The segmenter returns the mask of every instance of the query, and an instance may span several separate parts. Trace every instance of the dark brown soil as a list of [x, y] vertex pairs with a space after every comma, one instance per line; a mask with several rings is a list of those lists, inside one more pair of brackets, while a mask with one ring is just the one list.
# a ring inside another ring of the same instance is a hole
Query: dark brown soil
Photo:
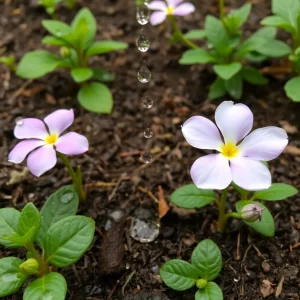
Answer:
[[[92, 246], [83, 258], [74, 266], [61, 270], [68, 283], [67, 300], [96, 299], [136, 300], [157, 299], [194, 299], [195, 290], [178, 293], [171, 290], [161, 283], [157, 274], [160, 266], [170, 258], [189, 259], [196, 242], [208, 237], [217, 242], [223, 253], [224, 265], [221, 275], [217, 280], [223, 290], [226, 300], [254, 300], [263, 299], [259, 289], [263, 280], [268, 280], [276, 285], [284, 278], [282, 291], [278, 299], [300, 299], [299, 249], [290, 250], [290, 245], [299, 242], [300, 214], [300, 197], [296, 196], [284, 202], [267, 204], [276, 220], [276, 237], [271, 239], [263, 238], [251, 232], [239, 221], [232, 222], [224, 235], [216, 234], [213, 221], [216, 217], [216, 209], [212, 206], [193, 213], [172, 209], [161, 221], [161, 232], [155, 242], [147, 244], [136, 243], [128, 234], [128, 222], [113, 225], [109, 231], [104, 231], [108, 213], [121, 208], [128, 219], [137, 207], [155, 209], [155, 203], [149, 196], [139, 190], [141, 186], [156, 195], [160, 184], [167, 198], [176, 188], [191, 182], [189, 170], [194, 160], [204, 153], [185, 144], [180, 129], [181, 124], [189, 117], [196, 114], [213, 118], [215, 108], [220, 102], [207, 101], [208, 87], [214, 77], [209, 68], [200, 66], [188, 67], [180, 66], [177, 61], [185, 47], [167, 44], [169, 32], [165, 25], [153, 28], [148, 24], [146, 31], [152, 43], [151, 50], [144, 55], [137, 51], [135, 43], [140, 27], [135, 20], [134, 1], [120, 0], [82, 0], [78, 6], [88, 6], [98, 20], [98, 39], [111, 39], [127, 41], [130, 45], [129, 50], [123, 53], [114, 53], [93, 59], [93, 65], [104, 67], [116, 74], [116, 81], [110, 85], [115, 101], [113, 115], [96, 115], [82, 110], [76, 102], [76, 87], [66, 72], [57, 72], [32, 82], [26, 82], [9, 73], [5, 67], [0, 66], [0, 207], [14, 206], [20, 210], [29, 200], [41, 207], [47, 196], [63, 185], [71, 182], [61, 163], [40, 178], [29, 176], [24, 182], [9, 186], [7, 184], [13, 170], [21, 171], [24, 165], [14, 165], [7, 162], [7, 154], [17, 141], [13, 136], [14, 121], [17, 116], [42, 118], [49, 113], [59, 108], [74, 108], [77, 116], [71, 130], [87, 135], [91, 147], [87, 154], [72, 159], [73, 164], [81, 164], [85, 182], [89, 186], [88, 204], [81, 207], [80, 213], [95, 218], [97, 230]], [[43, 10], [31, 4], [29, 0], [2, 0], [0, 6], [0, 51], [7, 55], [12, 53], [18, 60], [28, 51], [42, 47], [40, 42], [45, 33], [41, 26], [41, 20], [47, 17]], [[288, 125], [300, 128], [300, 107], [285, 97], [283, 87], [286, 78], [277, 79], [271, 78], [267, 87], [246, 87], [242, 102], [250, 106], [255, 116], [255, 128], [272, 125], [281, 126], [285, 120]], [[285, 153], [270, 164], [274, 182], [283, 182], [300, 187], [300, 160], [299, 153]], [[202, 26], [207, 13], [217, 14], [217, 1], [202, 0], [196, 2], [197, 12], [179, 22], [184, 31]], [[268, 1], [255, 0], [253, 13], [245, 29], [247, 35], [258, 28], [259, 20], [270, 13]], [[137, 83], [136, 74], [144, 56], [153, 75], [153, 80], [147, 85]], [[155, 152], [153, 164], [145, 165], [139, 161], [139, 152], [149, 148]], [[146, 93], [151, 94], [155, 102], [155, 107], [146, 113], [141, 106], [141, 97]], [[146, 142], [142, 135], [145, 120], [152, 122], [154, 137]], [[300, 148], [300, 134], [289, 127], [290, 145]], [[58, 18], [69, 22], [76, 13], [60, 8]], [[23, 251], [0, 248], [0, 257], [11, 255], [25, 256]], [[112, 187], [96, 187], [97, 182], [118, 183]], [[231, 7], [239, 7], [244, 1], [227, 1]], [[7, 299], [22, 299], [22, 292]], [[229, 206], [234, 207], [235, 196], [233, 192]], [[135, 272], [126, 285], [126, 277]], [[272, 295], [267, 299], [277, 299]], [[108, 269], [114, 275], [107, 274]]]

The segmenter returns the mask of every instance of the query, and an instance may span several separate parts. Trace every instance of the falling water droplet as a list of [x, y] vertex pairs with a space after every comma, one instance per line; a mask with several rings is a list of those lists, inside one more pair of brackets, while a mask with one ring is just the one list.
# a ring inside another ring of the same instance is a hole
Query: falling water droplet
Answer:
[[153, 137], [153, 133], [151, 129], [151, 127], [149, 127], [145, 129], [144, 133], [144, 137], [148, 139]]
[[147, 109], [149, 109], [153, 107], [153, 99], [152, 101], [151, 97], [146, 96], [142, 101], [143, 107]]
[[152, 154], [149, 152], [144, 152], [141, 156], [141, 160], [145, 163], [147, 164], [151, 162], [152, 160]]
[[19, 126], [23, 125], [23, 118], [21, 117], [17, 117], [15, 120], [15, 124]]
[[140, 25], [145, 25], [149, 22], [150, 12], [148, 8], [145, 4], [141, 4], [137, 9], [136, 17], [137, 21]]
[[140, 35], [136, 41], [137, 46], [139, 51], [144, 52], [146, 52], [149, 48], [150, 47], [150, 43], [145, 34], [143, 28]]
[[149, 70], [145, 64], [144, 63], [138, 72], [137, 75], [138, 80], [142, 83], [148, 83], [151, 79], [151, 74]]

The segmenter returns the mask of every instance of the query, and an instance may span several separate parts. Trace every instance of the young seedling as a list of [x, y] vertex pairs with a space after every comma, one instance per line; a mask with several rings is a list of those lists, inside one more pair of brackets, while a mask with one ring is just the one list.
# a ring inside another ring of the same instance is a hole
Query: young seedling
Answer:
[[[6, 208], [0, 209], [0, 245], [10, 248], [25, 248], [27, 251], [26, 260], [11, 256], [0, 259], [0, 297], [4, 297], [15, 293], [21, 288], [25, 281], [33, 277], [32, 280], [25, 289], [23, 297], [24, 300], [52, 299], [59, 300], [64, 300], [67, 292], [67, 284], [65, 279], [60, 273], [56, 272], [56, 268], [63, 268], [71, 265], [77, 262], [88, 249], [94, 237], [95, 225], [93, 220], [84, 216], [76, 216], [79, 201], [78, 196], [75, 190], [72, 186], [67, 186], [60, 189], [49, 197], [40, 213], [33, 203], [27, 204], [21, 212], [13, 208]], [[40, 251], [36, 250], [35, 243], [39, 246]]]
[[70, 132], [63, 135], [61, 134], [74, 122], [74, 114], [73, 110], [60, 109], [52, 113], [44, 118], [44, 122], [38, 119], [32, 118], [17, 119], [14, 134], [17, 139], [24, 139], [20, 142], [11, 150], [8, 157], [8, 161], [18, 164], [22, 162], [27, 156], [27, 165], [31, 173], [38, 177], [54, 167], [57, 161], [57, 155], [65, 165], [73, 181], [73, 185], [82, 201], [86, 201], [86, 195], [82, 183], [82, 174], [79, 165], [76, 170], [73, 169], [67, 157], [69, 155], [78, 155], [86, 152], [89, 146], [87, 138], [74, 132]]
[[17, 68], [17, 66], [15, 62], [15, 57], [11, 55], [12, 56], [1, 56], [0, 59], [0, 63], [2, 63], [6, 65], [9, 69], [11, 72], [15, 72]]
[[76, 0], [39, 0], [38, 3], [39, 5], [43, 6], [47, 13], [53, 18], [55, 18], [56, 8], [59, 3], [64, 3], [67, 8], [72, 9], [74, 8], [76, 4]]
[[[264, 204], [255, 201], [259, 200], [272, 201], [283, 200], [296, 194], [298, 190], [292, 186], [282, 183], [271, 184], [271, 174], [264, 162], [274, 159], [280, 155], [288, 143], [288, 137], [284, 129], [272, 126], [257, 129], [250, 133], [253, 125], [253, 114], [245, 104], [235, 104], [231, 101], [224, 101], [216, 108], [215, 119], [217, 126], [210, 120], [201, 116], [193, 116], [183, 124], [182, 131], [185, 138], [190, 145], [199, 149], [210, 149], [217, 152], [199, 158], [194, 163], [191, 169], [191, 176], [194, 184], [184, 186], [176, 190], [171, 197], [171, 201], [178, 206], [189, 209], [202, 208], [214, 201], [219, 211], [217, 226], [220, 232], [224, 231], [229, 218], [243, 219], [246, 224], [261, 234], [267, 236], [273, 236], [275, 232], [274, 219]], [[241, 200], [236, 203], [236, 212], [227, 212], [228, 189], [230, 185], [237, 191]], [[222, 190], [222, 194], [219, 200], [213, 189]]]
[[128, 44], [111, 40], [103, 41], [94, 41], [97, 29], [96, 20], [88, 8], [82, 8], [75, 17], [70, 26], [60, 21], [54, 20], [44, 20], [42, 23], [44, 27], [51, 35], [46, 36], [42, 42], [46, 45], [60, 46], [60, 57], [53, 54], [48, 51], [42, 50], [33, 51], [25, 54], [20, 63], [17, 70], [17, 75], [23, 78], [30, 79], [39, 78], [55, 70], [62, 68], [69, 70], [74, 81], [80, 85], [78, 96], [79, 103], [87, 110], [99, 113], [111, 113], [113, 105], [112, 95], [110, 91], [104, 83], [114, 81], [114, 76], [104, 69], [89, 66], [89, 58], [99, 54], [105, 54], [114, 51], [127, 49]]
[[195, 295], [195, 300], [223, 300], [223, 294], [220, 288], [213, 280], [217, 278], [222, 268], [222, 256], [219, 248], [213, 241], [206, 239], [199, 243], [192, 253], [191, 263], [177, 259], [171, 260], [163, 265], [160, 271], [161, 278], [167, 286], [177, 291], [183, 291], [196, 286], [198, 290]]
[[[276, 28], [264, 28], [259, 30], [247, 39], [243, 39], [243, 32], [241, 28], [248, 18], [252, 7], [250, 3], [246, 4], [240, 8], [231, 12], [226, 16], [224, 12], [224, 0], [219, 0], [220, 14], [219, 19], [211, 15], [207, 16], [205, 22], [205, 28], [193, 30], [184, 35], [176, 24], [175, 15], [186, 15], [193, 11], [193, 6], [188, 3], [181, 4], [182, 0], [166, 0], [167, 4], [163, 1], [154, 1], [149, 4], [149, 8], [157, 11], [152, 14], [149, 21], [154, 25], [160, 24], [167, 17], [174, 31], [172, 42], [182, 42], [192, 49], [185, 51], [178, 63], [185, 65], [204, 64], [213, 64], [213, 69], [217, 76], [217, 78], [210, 88], [209, 99], [216, 99], [228, 94], [235, 99], [240, 99], [243, 91], [243, 82], [246, 81], [256, 85], [263, 85], [267, 83], [267, 79], [256, 69], [249, 66], [249, 63], [256, 62], [260, 62], [270, 57], [279, 57], [287, 55], [290, 51], [290, 47], [283, 42], [276, 39]], [[203, 49], [193, 42], [196, 40], [205, 40], [207, 45]]]
[[300, 36], [300, 2], [297, 0], [288, 0], [284, 1], [280, 0], [272, 0], [272, 11], [274, 15], [264, 18], [261, 23], [263, 25], [282, 28], [292, 35], [293, 42], [293, 46], [289, 53], [289, 59], [291, 63], [292, 67], [291, 71], [294, 77], [287, 82], [284, 88], [286, 93], [288, 97], [292, 99], [293, 101], [300, 102]]

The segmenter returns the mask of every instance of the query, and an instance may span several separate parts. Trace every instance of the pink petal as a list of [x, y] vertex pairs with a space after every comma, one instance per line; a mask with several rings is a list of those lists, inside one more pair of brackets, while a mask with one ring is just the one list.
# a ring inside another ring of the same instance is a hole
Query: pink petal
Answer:
[[226, 143], [230, 142], [236, 144], [242, 139], [250, 132], [253, 125], [253, 115], [250, 109], [246, 105], [242, 104], [235, 104], [231, 101], [223, 101], [217, 108], [215, 114], [215, 118], [216, 122], [224, 137]]
[[198, 188], [205, 189], [216, 189], [221, 190], [229, 186], [232, 180], [232, 177], [228, 159], [227, 159], [220, 154], [211, 154], [202, 157], [196, 160], [193, 165], [191, 169], [191, 176], [194, 183]]
[[219, 150], [223, 143], [218, 129], [214, 123], [208, 119], [204, 117], [199, 116], [195, 116], [190, 118], [183, 124], [182, 128], [182, 132], [184, 136], [188, 143], [194, 147], [201, 149], [210, 149]]
[[192, 4], [188, 3], [184, 3], [176, 7], [173, 13], [173, 15], [181, 16], [185, 16], [189, 14], [194, 12], [195, 10], [195, 6]]
[[14, 134], [16, 138], [21, 139], [40, 139], [44, 140], [49, 134], [44, 123], [40, 120], [35, 118], [26, 118], [22, 120], [22, 124], [20, 125], [16, 125], [14, 130]]
[[166, 0], [168, 4], [168, 7], [173, 7], [174, 8], [179, 5], [179, 4], [183, 2], [183, 0]]
[[17, 144], [11, 151], [8, 156], [8, 161], [10, 162], [17, 163], [15, 164], [21, 163], [30, 152], [38, 147], [39, 147], [46, 144], [44, 141], [38, 140], [24, 140]]
[[66, 109], [61, 109], [52, 113], [44, 118], [44, 121], [47, 125], [51, 134], [55, 134], [59, 135], [71, 125], [74, 121], [74, 114], [73, 109], [68, 110]]
[[237, 157], [230, 160], [230, 167], [232, 172], [232, 176], [234, 183], [235, 183], [242, 188], [249, 191], [255, 191], [267, 189], [271, 186], [271, 175], [268, 169], [262, 162], [248, 158], [244, 157]]
[[87, 151], [89, 146], [87, 138], [85, 136], [78, 134], [74, 132], [71, 132], [59, 137], [55, 145], [57, 151], [67, 155], [76, 155], [81, 154]]
[[272, 126], [257, 129], [250, 133], [242, 142], [238, 147], [242, 154], [240, 155], [252, 158], [258, 160], [268, 161], [273, 159], [279, 156], [284, 150], [288, 143], [288, 137], [286, 132], [281, 128], [276, 127]]
[[30, 153], [27, 159], [27, 165], [29, 169], [32, 174], [38, 177], [54, 167], [57, 161], [56, 154], [56, 153], [52, 145], [46, 145], [37, 149]]
[[166, 12], [158, 11], [154, 12], [153, 12], [150, 17], [150, 22], [152, 25], [156, 25], [160, 24], [165, 20], [167, 15]]
[[163, 1], [152, 1], [152, 2], [148, 4], [148, 8], [151, 10], [165, 11], [167, 8], [167, 6], [165, 2]]

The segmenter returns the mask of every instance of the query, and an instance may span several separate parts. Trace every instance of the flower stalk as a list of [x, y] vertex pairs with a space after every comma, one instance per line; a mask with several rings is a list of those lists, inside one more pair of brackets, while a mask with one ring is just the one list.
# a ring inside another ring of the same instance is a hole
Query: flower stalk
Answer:
[[218, 230], [223, 233], [226, 227], [227, 219], [225, 216], [226, 205], [227, 201], [228, 187], [222, 191], [222, 193], [219, 208], [219, 217], [217, 223]]

